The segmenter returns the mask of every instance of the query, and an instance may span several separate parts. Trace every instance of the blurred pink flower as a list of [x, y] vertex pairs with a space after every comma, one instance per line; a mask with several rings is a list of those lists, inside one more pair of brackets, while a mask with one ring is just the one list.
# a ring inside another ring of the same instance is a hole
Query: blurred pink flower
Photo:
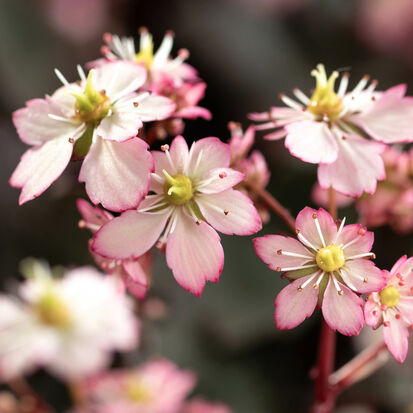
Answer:
[[4, 295], [0, 296], [0, 377], [4, 380], [12, 379], [30, 372], [38, 367], [43, 367], [60, 377], [67, 380], [78, 379], [94, 373], [106, 367], [110, 360], [110, 353], [115, 350], [122, 351], [130, 350], [136, 346], [138, 337], [138, 323], [134, 316], [132, 303], [124, 294], [120, 294], [115, 283], [90, 267], [79, 268], [67, 271], [63, 279], [53, 279], [49, 267], [38, 262], [31, 262], [27, 281], [23, 283], [20, 289], [20, 299]]
[[[240, 124], [230, 122], [229, 127], [231, 134], [229, 145], [231, 153], [231, 160], [230, 167], [241, 172], [245, 175], [245, 180], [253, 183], [259, 187], [264, 188], [268, 185], [270, 178], [270, 173], [265, 159], [260, 151], [254, 150], [248, 157], [248, 154], [255, 141], [255, 126], [250, 126], [244, 133]], [[253, 201], [263, 223], [268, 223], [270, 216], [266, 204], [252, 191], [248, 187], [244, 185], [244, 180], [237, 185], [237, 189], [247, 194]]]
[[25, 153], [10, 180], [11, 185], [22, 189], [19, 201], [22, 204], [40, 195], [60, 176], [72, 157], [84, 159], [78, 180], [86, 183], [86, 190], [91, 200], [96, 204], [100, 202], [106, 208], [117, 211], [135, 207], [148, 191], [150, 174], [153, 169], [153, 161], [145, 142], [135, 137], [144, 122], [167, 118], [174, 111], [175, 105], [171, 100], [158, 96], [151, 96], [146, 92], [140, 94], [134, 93], [145, 81], [146, 73], [139, 65], [128, 62], [116, 62], [106, 64], [89, 72], [88, 78], [78, 66], [82, 82], [69, 84], [60, 72], [56, 72], [64, 85], [51, 96], [44, 99], [35, 99], [27, 102], [27, 107], [16, 111], [12, 117], [21, 140], [34, 147]]
[[386, 285], [381, 291], [370, 294], [366, 301], [364, 309], [366, 324], [375, 328], [383, 325], [383, 334], [384, 340], [390, 352], [398, 362], [403, 362], [407, 356], [409, 329], [413, 323], [413, 280], [412, 276], [413, 264], [413, 258], [407, 259], [406, 254], [398, 260], [386, 277]]
[[88, 402], [90, 402], [91, 408], [88, 412], [99, 413], [180, 413], [186, 398], [196, 384], [196, 377], [191, 371], [181, 370], [171, 361], [165, 359], [151, 360], [137, 368], [126, 370], [117, 370], [101, 374], [86, 381], [84, 388]]
[[396, 231], [400, 233], [410, 233], [413, 229], [413, 149], [407, 152], [403, 152], [396, 148], [389, 148], [382, 154], [386, 172], [386, 179], [378, 184], [375, 194], [370, 195], [364, 194], [356, 203], [356, 208], [360, 215], [360, 221], [365, 225], [371, 227], [375, 227], [388, 224]]
[[364, 323], [361, 298], [357, 295], [378, 291], [385, 285], [384, 274], [368, 258], [375, 257], [371, 250], [374, 238], [373, 233], [356, 224], [344, 226], [345, 218], [341, 223], [339, 229], [330, 215], [323, 209], [316, 210], [306, 207], [297, 216], [296, 223], [298, 240], [278, 235], [269, 235], [254, 239], [254, 246], [257, 254], [272, 270], [285, 272], [284, 276], [294, 281], [281, 291], [275, 301], [275, 319], [278, 329], [291, 329], [300, 324], [313, 313], [317, 303], [321, 306], [323, 316], [330, 327], [345, 335], [358, 335]]
[[[311, 198], [314, 203], [322, 207], [327, 208], [329, 204], [329, 189], [322, 189], [318, 182], [313, 185], [311, 192]], [[339, 209], [347, 206], [354, 202], [354, 199], [339, 192], [335, 192], [334, 196], [336, 205]]]
[[182, 412], [183, 413], [232, 413], [231, 409], [223, 403], [213, 403], [205, 401], [199, 398], [197, 398], [187, 402]]
[[[137, 259], [128, 258], [121, 260], [108, 259], [95, 253], [90, 248], [90, 251], [96, 262], [105, 273], [116, 278], [120, 283], [123, 291], [125, 287], [128, 291], [139, 299], [144, 299], [150, 282], [150, 271], [152, 259], [148, 253]], [[77, 208], [83, 219], [79, 223], [79, 227], [89, 229], [93, 234], [105, 224], [114, 218], [112, 214], [96, 206], [93, 206], [85, 200], [79, 199], [77, 202]]]
[[155, 162], [155, 171], [152, 175], [151, 188], [152, 193], [144, 199], [137, 210], [129, 210], [107, 223], [96, 234], [92, 247], [93, 251], [108, 258], [121, 259], [132, 257], [138, 258], [146, 252], [159, 240], [157, 245], [162, 248], [166, 243], [166, 257], [168, 265], [172, 270], [175, 278], [181, 286], [195, 295], [200, 296], [207, 281], [218, 282], [224, 263], [224, 253], [216, 230], [226, 234], [249, 235], [261, 230], [261, 221], [251, 200], [240, 192], [231, 188], [245, 178], [243, 174], [230, 168], [230, 147], [214, 137], [202, 139], [194, 143], [189, 151], [185, 138], [178, 136], [173, 141], [169, 153], [169, 146], [165, 145], [162, 152], [152, 151]]
[[406, 90], [405, 85], [396, 86], [384, 92], [374, 92], [377, 83], [373, 82], [368, 86], [369, 77], [365, 76], [351, 92], [346, 92], [348, 84], [348, 74], [343, 74], [337, 93], [334, 89], [335, 80], [340, 76], [336, 70], [328, 79], [323, 65], [319, 65], [311, 73], [316, 79], [316, 88], [310, 99], [300, 89], [293, 89], [298, 102], [284, 95], [280, 95], [281, 100], [289, 107], [272, 107], [268, 112], [251, 114], [250, 118], [256, 121], [264, 121], [257, 129], [279, 128], [278, 130], [267, 135], [265, 139], [276, 140], [286, 137], [285, 145], [294, 156], [306, 162], [318, 164], [318, 180], [322, 188], [326, 189], [331, 186], [336, 190], [350, 196], [359, 197], [363, 192], [374, 193], [377, 181], [385, 178], [383, 163], [380, 155], [386, 146], [363, 138], [365, 133], [374, 139], [388, 144], [398, 142], [413, 141], [413, 98], [404, 97]]
[[357, 3], [358, 8], [355, 20], [357, 31], [362, 38], [373, 48], [383, 53], [400, 56], [406, 60], [413, 65], [413, 54], [411, 46], [411, 39], [413, 35], [413, 4], [411, 0], [394, 0], [390, 2], [385, 0], [363, 0]]

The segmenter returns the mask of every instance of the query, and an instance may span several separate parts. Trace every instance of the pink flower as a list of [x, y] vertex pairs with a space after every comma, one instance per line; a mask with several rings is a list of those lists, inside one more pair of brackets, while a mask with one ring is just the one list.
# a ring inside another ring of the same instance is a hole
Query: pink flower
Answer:
[[10, 180], [11, 185], [22, 189], [19, 201], [22, 204], [40, 195], [60, 176], [72, 157], [84, 160], [80, 171], [79, 180], [86, 183], [86, 190], [91, 200], [96, 204], [100, 202], [106, 208], [117, 211], [135, 207], [147, 192], [149, 184], [149, 175], [153, 168], [153, 162], [146, 143], [135, 137], [144, 122], [166, 118], [174, 111], [175, 105], [171, 100], [158, 96], [150, 96], [147, 92], [139, 94], [134, 92], [145, 83], [146, 73], [139, 65], [128, 62], [112, 62], [90, 71], [87, 78], [79, 66], [80, 83], [69, 84], [60, 72], [56, 72], [64, 85], [51, 96], [44, 99], [35, 99], [27, 102], [27, 107], [16, 111], [12, 117], [21, 140], [34, 147], [25, 153]]
[[377, 328], [383, 324], [383, 334], [384, 340], [389, 350], [398, 362], [404, 362], [407, 354], [408, 346], [409, 327], [413, 324], [413, 280], [412, 276], [413, 264], [413, 258], [407, 259], [405, 254], [395, 263], [390, 273], [386, 272], [386, 283], [382, 291], [371, 293], [365, 303], [364, 312], [367, 325]]
[[85, 386], [86, 398], [91, 402], [92, 412], [105, 413], [180, 413], [186, 397], [195, 386], [196, 378], [192, 372], [187, 370], [181, 370], [171, 361], [164, 359], [159, 359], [148, 362], [137, 368], [128, 370], [119, 370], [105, 373], [86, 381]]
[[224, 256], [217, 230], [226, 234], [249, 235], [261, 230], [261, 221], [249, 197], [231, 188], [244, 178], [243, 174], [230, 168], [230, 154], [229, 147], [217, 138], [210, 137], [195, 142], [189, 151], [185, 138], [178, 136], [173, 140], [170, 152], [167, 145], [163, 147], [164, 152], [152, 151], [155, 162], [155, 171], [152, 175], [151, 188], [152, 193], [143, 200], [138, 209], [125, 212], [105, 225], [95, 236], [95, 240], [92, 246], [93, 251], [108, 258], [124, 259], [130, 257], [140, 257], [154, 245], [159, 238], [158, 246], [166, 245], [166, 257], [168, 266], [172, 269], [175, 278], [182, 287], [198, 296], [202, 293], [206, 281], [217, 282], [223, 269]]
[[[127, 60], [141, 64], [148, 70], [148, 79], [147, 84], [150, 89], [152, 84], [162, 81], [166, 78], [171, 80], [177, 87], [187, 80], [192, 81], [197, 79], [197, 71], [191, 66], [183, 62], [189, 57], [189, 52], [185, 49], [179, 50], [176, 58], [172, 59], [170, 56], [172, 50], [174, 34], [172, 31], [167, 31], [158, 50], [154, 54], [154, 45], [151, 34], [143, 26], [140, 30], [139, 52], [136, 52], [133, 38], [125, 37], [120, 38], [119, 36], [108, 33], [104, 35], [104, 40], [106, 45], [102, 47], [102, 52], [106, 60], [112, 61], [121, 60]], [[105, 60], [101, 59], [91, 63], [91, 65], [101, 65]]]
[[362, 301], [358, 294], [379, 291], [385, 284], [384, 274], [368, 259], [375, 256], [371, 252], [374, 236], [358, 224], [344, 226], [345, 218], [341, 223], [339, 229], [329, 213], [322, 209], [316, 210], [306, 207], [297, 215], [296, 224], [298, 240], [278, 235], [269, 235], [254, 239], [254, 244], [257, 254], [272, 270], [285, 272], [284, 276], [294, 281], [281, 291], [275, 301], [275, 321], [279, 329], [292, 329], [301, 323], [312, 314], [318, 302], [321, 307], [324, 318], [330, 327], [345, 335], [357, 335], [364, 324]]
[[[122, 260], [108, 259], [90, 250], [97, 264], [107, 274], [112, 276], [121, 283], [122, 289], [126, 288], [128, 291], [139, 299], [143, 299], [145, 297], [150, 280], [150, 269], [152, 260], [148, 253], [137, 259], [128, 258]], [[113, 219], [113, 215], [96, 206], [93, 206], [86, 201], [79, 199], [77, 203], [78, 210], [83, 219], [79, 223], [79, 227], [88, 229], [93, 233], [99, 230], [106, 223]]]
[[[265, 159], [260, 151], [254, 150], [248, 158], [248, 154], [255, 141], [255, 126], [250, 126], [244, 133], [240, 124], [230, 122], [228, 126], [231, 132], [231, 138], [229, 142], [231, 153], [231, 167], [245, 174], [245, 181], [249, 181], [255, 184], [261, 188], [265, 188], [268, 184], [270, 179], [270, 173]], [[269, 221], [270, 217], [266, 204], [262, 202], [257, 195], [241, 182], [236, 188], [248, 195], [253, 201], [264, 224]]]
[[26, 262], [26, 276], [30, 277], [20, 288], [20, 299], [4, 295], [0, 295], [0, 378], [6, 381], [33, 371], [37, 367], [43, 367], [60, 377], [67, 380], [78, 379], [97, 372], [107, 366], [111, 359], [110, 355], [113, 350], [124, 351], [133, 349], [137, 343], [139, 326], [134, 316], [132, 303], [124, 294], [120, 294], [112, 279], [106, 278], [90, 266], [67, 271], [63, 279], [53, 278], [49, 268], [44, 264], [37, 262]]
[[198, 398], [188, 401], [182, 413], [231, 413], [231, 409], [223, 403], [211, 403]]
[[[313, 186], [311, 192], [311, 198], [314, 203], [322, 207], [327, 208], [329, 203], [329, 190], [321, 188], [317, 181]], [[335, 203], [338, 208], [343, 208], [353, 203], [354, 202], [354, 198], [345, 195], [339, 192], [335, 192]]]
[[364, 195], [357, 201], [356, 206], [357, 210], [360, 215], [360, 219], [363, 224], [372, 227], [384, 225], [389, 225], [396, 231], [400, 233], [410, 233], [413, 229], [413, 182], [412, 178], [413, 168], [413, 149], [408, 152], [403, 152], [395, 148], [389, 148], [382, 154], [386, 172], [386, 179], [378, 184], [375, 194], [369, 195]]
[[396, 86], [384, 92], [375, 92], [375, 81], [367, 87], [369, 78], [365, 76], [351, 92], [346, 92], [348, 83], [348, 74], [343, 74], [337, 93], [334, 89], [334, 84], [339, 75], [335, 70], [328, 79], [323, 65], [319, 65], [311, 73], [316, 79], [316, 88], [310, 99], [298, 89], [293, 89], [298, 102], [284, 95], [279, 96], [288, 108], [274, 107], [268, 112], [250, 115], [251, 119], [265, 122], [256, 129], [281, 128], [265, 137], [271, 141], [286, 137], [285, 145], [293, 155], [306, 162], [318, 164], [318, 180], [322, 188], [326, 189], [331, 186], [338, 191], [350, 196], [360, 196], [363, 191], [370, 193], [375, 191], [377, 181], [386, 178], [380, 154], [384, 149], [384, 145], [364, 139], [365, 134], [376, 140], [386, 143], [405, 142], [413, 141], [413, 100], [409, 97], [404, 97], [406, 89], [405, 85]]

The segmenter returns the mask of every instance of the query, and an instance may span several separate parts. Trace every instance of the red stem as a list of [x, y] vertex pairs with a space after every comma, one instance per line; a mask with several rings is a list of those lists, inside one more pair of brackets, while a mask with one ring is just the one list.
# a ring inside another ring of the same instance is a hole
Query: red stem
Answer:
[[262, 188], [258, 185], [251, 181], [245, 181], [242, 183], [258, 196], [261, 200], [265, 202], [269, 209], [275, 212], [284, 222], [295, 235], [296, 233], [295, 220], [292, 216], [290, 212], [277, 201], [269, 192]]

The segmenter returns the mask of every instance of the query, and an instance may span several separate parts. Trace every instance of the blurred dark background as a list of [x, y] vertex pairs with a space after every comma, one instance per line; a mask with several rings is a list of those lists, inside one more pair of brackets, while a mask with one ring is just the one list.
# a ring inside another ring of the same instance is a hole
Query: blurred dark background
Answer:
[[[33, 97], [42, 97], [60, 85], [52, 70], [57, 66], [70, 81], [76, 79], [75, 65], [98, 58], [102, 34], [107, 31], [137, 37], [137, 29], [144, 24], [152, 33], [158, 46], [165, 31], [171, 29], [176, 32], [175, 51], [185, 46], [191, 52], [189, 63], [196, 67], [208, 86], [205, 99], [200, 103], [213, 112], [213, 121], [188, 121], [184, 136], [191, 140], [213, 135], [228, 140], [227, 122], [233, 120], [248, 126], [247, 113], [254, 111], [264, 111], [271, 105], [279, 104], [277, 95], [296, 86], [307, 92], [314, 86], [309, 71], [318, 63], [324, 63], [328, 71], [344, 67], [351, 71], [353, 85], [366, 73], [379, 80], [380, 90], [401, 82], [412, 85], [413, 75], [413, 2], [409, 0], [134, 0], [0, 0], [0, 84], [1, 274], [2, 288], [9, 288], [18, 275], [18, 264], [25, 256], [44, 257], [53, 265], [60, 264], [69, 266], [92, 264], [87, 248], [88, 233], [77, 228], [76, 198], [85, 196], [84, 189], [76, 180], [79, 164], [73, 164], [57, 182], [41, 197], [18, 208], [18, 191], [9, 187], [7, 181], [26, 147], [18, 138], [11, 122], [11, 113]], [[200, 375], [196, 393], [226, 402], [238, 413], [304, 412], [311, 401], [313, 387], [308, 374], [315, 362], [320, 318], [316, 315], [292, 332], [277, 332], [273, 322], [273, 301], [285, 282], [272, 272], [255, 256], [250, 238], [222, 236], [226, 255], [224, 270], [218, 285], [208, 285], [201, 299], [194, 298], [178, 286], [166, 266], [164, 257], [157, 256], [153, 295], [162, 299], [168, 307], [167, 317], [162, 321], [146, 321], [144, 328], [144, 339], [139, 352], [121, 357], [121, 362], [131, 364], [157, 354], [171, 358], [181, 366], [194, 369]], [[376, 374], [343, 394], [339, 399], [340, 412], [409, 412], [413, 405], [412, 360], [401, 366], [392, 361]], [[306, 205], [311, 205], [310, 190], [316, 179], [316, 168], [291, 157], [281, 142], [264, 142], [259, 135], [257, 143], [269, 162], [272, 174], [269, 190], [295, 214]], [[375, 250], [379, 267], [389, 269], [400, 255], [413, 253], [411, 236], [400, 236], [383, 227], [376, 231]], [[30, 379], [61, 412], [67, 407], [67, 395], [61, 385], [41, 372]], [[342, 364], [373, 338], [365, 336], [354, 339], [339, 336], [337, 364]], [[284, 226], [274, 215], [262, 233], [284, 231]], [[352, 220], [358, 218], [350, 208], [342, 212]]]

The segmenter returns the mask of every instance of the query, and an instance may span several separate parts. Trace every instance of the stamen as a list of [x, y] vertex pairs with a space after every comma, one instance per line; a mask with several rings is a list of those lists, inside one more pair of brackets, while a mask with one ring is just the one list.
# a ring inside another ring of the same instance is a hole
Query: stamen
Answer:
[[316, 277], [317, 273], [315, 273], [302, 284], [299, 286], [303, 289]]
[[280, 94], [279, 97], [283, 102], [286, 105], [292, 108], [300, 111], [303, 110], [304, 107], [303, 106], [287, 96], [283, 94]]
[[54, 71], [56, 75], [63, 85], [70, 87], [70, 85], [69, 83], [62, 73], [56, 68], [55, 67]]
[[[338, 270], [339, 275], [340, 275], [347, 286], [354, 291], [358, 291], [357, 287], [351, 282], [349, 278], [346, 274], [345, 272], [344, 275], [342, 271]], [[362, 277], [357, 274], [351, 274], [354, 275], [358, 278], [360, 278]]]
[[313, 214], [313, 217], [317, 230], [319, 236], [323, 246], [324, 247], [326, 246], [322, 232], [320, 226], [317, 216], [317, 214]]
[[322, 272], [318, 278], [316, 282], [316, 283], [313, 284], [313, 288], [315, 289], [319, 288], [319, 286], [325, 274], [325, 272]]
[[345, 216], [342, 220], [336, 236], [334, 243], [336, 243], [341, 233], [345, 223], [346, 218]]
[[347, 248], [352, 245], [356, 242], [361, 238], [361, 235], [358, 235], [358, 236], [354, 238], [354, 239], [350, 241], [342, 247], [343, 251], [346, 247]]
[[[375, 257], [375, 254], [370, 252], [368, 253], [359, 254], [345, 258], [348, 260], [361, 258], [370, 257]], [[343, 248], [344, 250], [344, 247]]]
[[62, 117], [57, 115], [52, 114], [48, 114], [48, 117], [54, 120], [55, 120], [71, 124], [78, 124], [78, 122], [71, 119]]
[[301, 254], [297, 253], [289, 252], [279, 249], [278, 251], [277, 249], [277, 254], [280, 255], [290, 256], [295, 257], [309, 259], [314, 259], [314, 257], [312, 256], [308, 256]]
[[312, 245], [301, 233], [301, 232], [298, 231], [297, 234], [298, 239], [304, 244], [316, 251], [318, 250], [318, 248]]
[[79, 76], [84, 83], [86, 83], [86, 76], [84, 71], [82, 67], [78, 64], [77, 67], [77, 69]]
[[343, 289], [342, 291], [339, 284], [337, 280], [334, 275], [331, 275], [333, 282], [338, 294], [339, 294], [341, 297], [344, 293]]
[[290, 267], [286, 267], [280, 268], [282, 267], [277, 267], [276, 271], [291, 271], [303, 269], [312, 268], [317, 266], [315, 263], [313, 264], [309, 264], [300, 266]]
[[293, 89], [293, 93], [304, 105], [308, 106], [310, 102], [310, 100], [300, 89], [296, 88]]
[[370, 78], [369, 74], [362, 77], [362, 78], [353, 90], [352, 89], [351, 95], [354, 95], [362, 91], [366, 86], [367, 85]]

